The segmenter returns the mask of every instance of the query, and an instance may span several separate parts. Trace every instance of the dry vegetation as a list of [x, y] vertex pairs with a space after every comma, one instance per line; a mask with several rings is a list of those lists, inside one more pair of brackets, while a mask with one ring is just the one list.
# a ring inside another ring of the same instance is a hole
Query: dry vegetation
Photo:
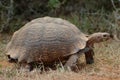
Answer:
[[[30, 3], [29, 0], [1, 0], [0, 3], [0, 32], [9, 33], [11, 33], [19, 29], [23, 25], [30, 20], [31, 20], [37, 17], [46, 16], [53, 16], [65, 18], [74, 24], [78, 27], [84, 32], [87, 33], [91, 33], [100, 31], [104, 31], [109, 32], [113, 34], [115, 33], [118, 34], [118, 38], [120, 39], [120, 9], [120, 5], [119, 0], [97, 0], [92, 1], [88, 0], [46, 0], [30, 0]], [[110, 41], [98, 44], [95, 45], [95, 54], [94, 58], [96, 62], [90, 65], [86, 65], [85, 62], [84, 55], [81, 55], [79, 62], [79, 69], [77, 73], [72, 71], [67, 71], [63, 69], [65, 68], [57, 68], [57, 70], [43, 71], [43, 73], [42, 74], [40, 68], [37, 68], [33, 71], [29, 72], [25, 72], [21, 70], [16, 69], [16, 64], [12, 64], [7, 62], [7, 59], [4, 53], [5, 53], [5, 48], [7, 43], [10, 38], [11, 37], [5, 34], [4, 35], [0, 35], [0, 80], [120, 80], [120, 42]]]
[[[6, 41], [6, 38], [2, 38], [0, 44], [0, 80], [120, 80], [120, 43], [114, 41], [110, 41], [98, 44], [95, 45], [95, 54], [94, 59], [95, 57], [95, 63], [90, 65], [87, 65], [85, 64], [84, 55], [81, 56], [79, 62], [79, 71], [77, 73], [72, 71], [67, 71], [63, 69], [65, 68], [58, 68], [57, 70], [43, 71], [43, 73], [42, 74], [40, 68], [37, 68], [30, 72], [24, 72], [26, 71], [16, 69], [15, 64], [8, 63], [4, 53], [4, 51], [6, 44], [9, 41]], [[7, 39], [9, 39], [8, 36]]]

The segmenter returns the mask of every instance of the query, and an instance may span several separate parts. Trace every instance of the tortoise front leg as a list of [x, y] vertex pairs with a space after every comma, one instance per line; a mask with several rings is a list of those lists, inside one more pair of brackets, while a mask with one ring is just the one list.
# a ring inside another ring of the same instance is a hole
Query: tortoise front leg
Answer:
[[94, 53], [93, 49], [88, 50], [90, 51], [85, 52], [86, 63], [89, 64], [95, 63], [94, 62], [94, 58], [93, 57]]

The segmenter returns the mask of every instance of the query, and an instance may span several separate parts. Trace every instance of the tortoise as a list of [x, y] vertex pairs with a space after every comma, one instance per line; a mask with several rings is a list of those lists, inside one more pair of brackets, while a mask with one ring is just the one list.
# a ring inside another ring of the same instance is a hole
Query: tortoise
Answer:
[[108, 40], [112, 37], [109, 33], [103, 32], [94, 33], [90, 35], [87, 35], [83, 33], [74, 25], [68, 21], [60, 18], [51, 17], [45, 16], [47, 17], [38, 18], [31, 21], [24, 25], [24, 26], [14, 33], [10, 41], [7, 45], [6, 50], [6, 54], [8, 57], [9, 61], [14, 61], [20, 63], [21, 65], [24, 64], [27, 66], [29, 66], [28, 70], [33, 70], [33, 64], [31, 63], [37, 63], [35, 62], [41, 63], [41, 62], [45, 64], [51, 64], [56, 61], [58, 60], [62, 60], [61, 61], [67, 58], [67, 60], [65, 64], [63, 65], [71, 67], [75, 64], [78, 59], [80, 55], [80, 54], [84, 53], [85, 54], [86, 62], [87, 64], [91, 64], [94, 63], [93, 54], [94, 56], [93, 46], [94, 48], [94, 43], [97, 43]]

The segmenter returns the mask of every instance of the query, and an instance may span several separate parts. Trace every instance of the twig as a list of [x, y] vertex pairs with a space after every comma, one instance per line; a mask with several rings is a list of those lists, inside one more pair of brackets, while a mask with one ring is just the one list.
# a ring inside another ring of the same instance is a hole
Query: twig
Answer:
[[112, 3], [114, 9], [116, 10], [116, 7], [113, 0], [111, 0], [111, 4]]
[[[7, 28], [9, 24], [13, 17], [14, 11], [13, 13], [14, 7], [13, 5], [14, 1], [15, 0], [10, 0], [10, 6], [7, 6], [7, 7], [2, 4], [0, 0], [0, 6], [1, 6], [6, 9], [4, 10], [7, 10], [7, 18], [3, 23], [1, 26], [0, 32], [3, 32], [4, 28]], [[3, 10], [1, 13], [1, 14], [4, 14]], [[1, 15], [1, 16], [2, 20], [3, 18], [2, 19], [3, 15]]]

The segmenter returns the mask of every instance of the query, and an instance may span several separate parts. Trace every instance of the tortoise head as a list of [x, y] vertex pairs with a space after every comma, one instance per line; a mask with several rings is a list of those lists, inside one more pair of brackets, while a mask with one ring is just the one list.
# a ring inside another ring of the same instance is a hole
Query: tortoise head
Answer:
[[114, 37], [110, 34], [105, 32], [97, 32], [99, 33], [94, 33], [89, 36], [88, 38], [87, 45], [89, 45], [93, 46], [94, 43], [98, 43], [101, 42], [106, 41], [113, 38]]

